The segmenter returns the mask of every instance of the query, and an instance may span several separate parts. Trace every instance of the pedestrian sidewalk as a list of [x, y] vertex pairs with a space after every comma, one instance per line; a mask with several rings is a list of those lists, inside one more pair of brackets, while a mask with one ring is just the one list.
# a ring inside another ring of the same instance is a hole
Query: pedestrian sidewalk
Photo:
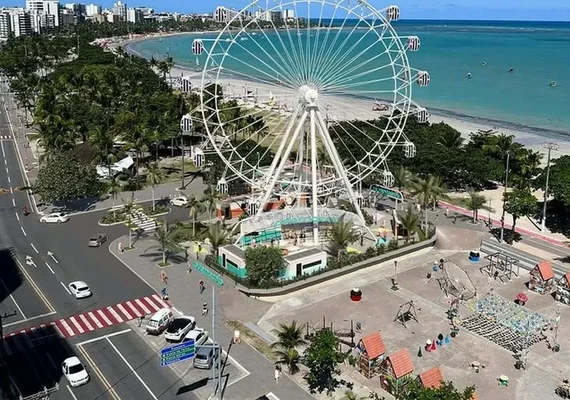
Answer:
[[[211, 316], [201, 316], [203, 301], [209, 302], [211, 312], [215, 312], [215, 340], [227, 349], [235, 333], [225, 325], [225, 321], [238, 320], [243, 323], [250, 322], [239, 317], [243, 315], [250, 316], [255, 309], [262, 309], [254, 315], [261, 315], [269, 306], [252, 298], [249, 298], [238, 292], [231, 281], [223, 278], [224, 285], [216, 291], [216, 305], [212, 304], [212, 280], [196, 271], [188, 273], [186, 261], [183, 256], [173, 256], [168, 259], [172, 265], [163, 269], [156, 264], [161, 260], [162, 255], [152, 250], [156, 242], [151, 238], [140, 239], [134, 243], [135, 249], [118, 254], [118, 242], [126, 243], [128, 238], [122, 237], [112, 242], [109, 251], [158, 293], [163, 289], [161, 274], [164, 270], [168, 278], [166, 288], [169, 299], [175, 309], [184, 314], [195, 316], [198, 325], [212, 332]], [[308, 400], [313, 398], [292, 380], [285, 376], [277, 385], [274, 381], [274, 364], [253, 348], [243, 342], [239, 345], [232, 345], [230, 354], [249, 374], [227, 388], [224, 399], [254, 399], [270, 392], [282, 399]], [[201, 294], [199, 288], [199, 280], [204, 280], [207, 289]], [[197, 260], [190, 256], [190, 263]], [[232, 382], [231, 376], [228, 382]]]

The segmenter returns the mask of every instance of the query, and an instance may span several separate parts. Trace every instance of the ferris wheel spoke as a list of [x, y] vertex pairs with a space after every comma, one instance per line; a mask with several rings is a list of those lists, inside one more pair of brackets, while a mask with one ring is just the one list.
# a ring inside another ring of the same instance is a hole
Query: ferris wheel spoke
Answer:
[[[337, 71], [331, 75], [329, 82], [341, 83], [359, 78], [359, 77], [381, 71], [388, 68], [393, 70], [394, 66], [394, 63], [391, 57], [390, 58], [390, 63], [355, 74], [354, 72], [361, 70], [370, 64], [373, 65], [376, 60], [386, 55], [390, 56], [390, 50], [388, 48], [372, 57], [364, 57], [364, 60], [352, 66], [353, 61], [350, 61], [343, 69], [337, 69]], [[353, 60], [359, 60], [363, 58], [362, 56], [372, 48], [375, 45], [373, 44], [351, 59]], [[393, 40], [392, 45], [396, 42]]]
[[[297, 48], [299, 53], [301, 64], [301, 81], [305, 83], [308, 79], [307, 72], [307, 62], [306, 55], [304, 51], [304, 47], [301, 40], [302, 34], [299, 22], [299, 18], [295, 18], [295, 24], [297, 40]], [[299, 11], [297, 6], [298, 4], [296, 1], [294, 4], [295, 15], [299, 16]]]
[[[324, 13], [325, 8], [325, 4], [326, 3], [322, 2], [320, 7], [319, 18], [317, 25], [315, 36], [315, 40], [313, 41], [313, 45], [311, 51], [311, 56], [309, 62], [311, 66], [310, 74], [309, 79], [310, 81], [314, 81], [315, 66], [317, 65], [317, 58], [319, 47], [319, 43], [322, 21]], [[334, 19], [336, 11], [335, 8], [335, 12], [331, 17], [331, 23]], [[311, 37], [311, 35], [308, 36]]]
[[328, 49], [320, 61], [323, 61], [318, 65], [320, 65], [319, 72], [316, 79], [320, 81], [324, 79], [326, 75], [330, 68], [334, 68], [335, 63], [336, 59], [350, 38], [358, 28], [358, 23], [350, 30], [347, 36], [343, 41], [340, 46], [337, 46], [337, 42], [341, 34], [344, 30], [346, 24], [351, 11], [357, 8], [355, 5], [351, 10], [347, 10], [347, 14], [342, 24], [338, 29], [333, 41], [329, 46], [327, 42]]
[[[295, 62], [291, 53], [295, 54], [295, 52], [290, 51], [281, 38], [281, 36], [273, 21], [271, 23], [275, 35], [278, 39], [281, 46], [280, 47], [281, 51], [276, 47], [272, 40], [267, 34], [264, 29], [262, 29], [257, 20], [254, 21], [265, 39], [281, 60], [281, 67], [286, 70], [286, 66], [290, 66], [290, 67], [286, 74], [287, 79], [299, 86], [302, 84], [299, 79], [300, 73], [299, 62], [298, 57]], [[256, 41], [256, 43], [266, 55], [268, 53], [262, 45]], [[286, 60], [281, 56], [281, 52], [285, 53]]]

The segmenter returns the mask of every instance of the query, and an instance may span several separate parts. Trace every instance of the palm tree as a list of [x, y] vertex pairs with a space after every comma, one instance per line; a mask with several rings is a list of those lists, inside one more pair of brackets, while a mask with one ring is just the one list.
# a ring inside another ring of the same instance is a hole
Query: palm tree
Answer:
[[283, 350], [274, 350], [274, 353], [277, 357], [277, 363], [281, 364], [286, 365], [289, 373], [293, 375], [300, 371], [299, 364], [300, 360], [300, 356], [297, 350], [293, 348]]
[[162, 181], [164, 176], [157, 163], [150, 163], [147, 169], [146, 180], [149, 185], [151, 185], [152, 195], [152, 205], [154, 211], [155, 209], [155, 185], [160, 184]]
[[388, 392], [398, 400], [403, 400], [408, 393], [407, 386], [413, 382], [413, 378], [409, 376], [398, 379], [390, 375], [386, 375], [382, 377], [388, 382]]
[[435, 204], [438, 200], [448, 198], [444, 193], [442, 179], [436, 176], [431, 176], [426, 179], [420, 179], [418, 178], [412, 182], [411, 196], [416, 198], [424, 210], [425, 216], [424, 224], [427, 226], [428, 214], [427, 216], [428, 207], [431, 203]]
[[405, 243], [407, 244], [412, 237], [412, 235], [418, 231], [419, 227], [420, 217], [413, 209], [411, 204], [409, 204], [405, 214], [400, 220], [402, 227], [406, 230], [406, 234]]
[[331, 226], [331, 237], [330, 244], [332, 252], [335, 256], [340, 257], [341, 251], [346, 249], [348, 245], [354, 242], [358, 239], [359, 235], [355, 228], [354, 223], [350, 220], [344, 221], [344, 214], [338, 221]]
[[164, 221], [163, 224], [157, 226], [157, 228], [154, 233], [154, 238], [157, 243], [157, 245], [146, 250], [157, 249], [162, 253], [162, 265], [166, 265], [167, 253], [173, 253], [178, 251], [182, 249], [180, 245], [176, 242], [175, 238], [177, 233], [175, 229], [170, 229], [170, 228], [166, 221]]
[[276, 349], [286, 350], [295, 348], [306, 344], [306, 342], [303, 338], [303, 325], [298, 325], [296, 321], [292, 321], [290, 324], [282, 323], [279, 324], [279, 328], [275, 329], [272, 332], [277, 336], [277, 341], [271, 344], [271, 348]]
[[189, 215], [192, 221], [192, 235], [194, 238], [195, 234], [195, 225], [199, 212], [202, 210], [203, 206], [202, 202], [193, 195], [192, 196], [188, 198], [188, 201], [187, 206], [189, 209]]
[[106, 192], [110, 195], [112, 199], [112, 203], [113, 215], [115, 218], [116, 214], [115, 204], [118, 193], [121, 191], [121, 186], [116, 177], [112, 176], [111, 177], [106, 187]]
[[209, 226], [206, 232], [206, 237], [209, 241], [215, 256], [218, 260], [219, 253], [219, 249], [224, 246], [230, 243], [230, 236], [228, 231], [223, 228], [219, 222]]
[[208, 212], [211, 220], [214, 216], [213, 214], [216, 208], [218, 202], [221, 197], [220, 193], [214, 188], [216, 187], [208, 186], [204, 193], [204, 197], [202, 201], [205, 205]]
[[464, 199], [464, 203], [467, 208], [472, 211], [473, 219], [473, 223], [476, 223], [478, 220], [478, 213], [480, 209], [487, 208], [489, 207], [485, 207], [487, 201], [484, 196], [474, 191], [470, 191], [468, 198]]
[[405, 189], [409, 188], [410, 184], [412, 180], [412, 175], [410, 171], [403, 166], [399, 165], [394, 171], [394, 183], [396, 187], [397, 187], [399, 191], [403, 191]]
[[344, 393], [343, 397], [339, 400], [365, 400], [369, 398], [365, 396], [361, 397], [360, 397], [355, 393], [351, 390], [346, 390]]

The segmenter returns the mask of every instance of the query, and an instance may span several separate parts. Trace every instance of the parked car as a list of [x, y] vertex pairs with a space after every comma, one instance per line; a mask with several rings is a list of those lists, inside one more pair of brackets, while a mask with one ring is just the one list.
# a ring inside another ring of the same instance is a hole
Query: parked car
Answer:
[[74, 356], [68, 358], [63, 361], [62, 366], [63, 373], [69, 383], [71, 387], [77, 387], [85, 384], [90, 380], [89, 375], [87, 371], [81, 362], [78, 357]]
[[67, 214], [59, 212], [60, 213], [53, 213], [45, 215], [44, 215], [40, 218], [40, 222], [45, 223], [64, 223], [68, 221], [69, 221], [69, 217]]
[[209, 335], [208, 331], [202, 328], [196, 328], [188, 332], [182, 341], [185, 342], [192, 340], [194, 341], [195, 346], [198, 346], [204, 344], [208, 339]]
[[100, 233], [90, 237], [88, 244], [89, 247], [99, 247], [108, 240], [108, 235], [104, 233]]
[[171, 199], [170, 202], [171, 205], [180, 207], [184, 207], [188, 205], [188, 198], [184, 196], [179, 196]]
[[175, 318], [168, 327], [165, 332], [165, 340], [172, 342], [180, 342], [186, 335], [190, 330], [194, 329], [195, 325], [195, 318], [191, 316], [180, 316], [182, 317]]
[[69, 289], [72, 295], [74, 295], [76, 299], [80, 299], [88, 297], [92, 295], [92, 293], [88, 285], [83, 281], [74, 281], [69, 284]]
[[219, 346], [214, 349], [214, 345], [207, 345], [196, 348], [196, 351], [193, 363], [194, 368], [203, 369], [211, 369], [215, 360], [219, 357]]
[[174, 319], [173, 312], [167, 308], [163, 308], [155, 313], [148, 321], [146, 327], [146, 331], [150, 334], [158, 335], [168, 328]]

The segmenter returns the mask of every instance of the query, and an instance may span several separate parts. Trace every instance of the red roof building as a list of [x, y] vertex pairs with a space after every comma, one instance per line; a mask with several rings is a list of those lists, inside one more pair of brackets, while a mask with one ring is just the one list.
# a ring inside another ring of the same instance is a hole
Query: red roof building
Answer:
[[357, 346], [361, 353], [359, 365], [360, 367], [360, 373], [369, 379], [378, 374], [385, 354], [386, 349], [380, 332], [375, 332], [362, 338]]
[[545, 294], [552, 293], [554, 286], [554, 273], [551, 262], [547, 261], [540, 261], [530, 272], [530, 279], [528, 285], [530, 289], [536, 292], [541, 294]]
[[443, 376], [439, 367], [434, 367], [430, 369], [421, 373], [418, 377], [422, 386], [428, 388], [432, 388], [436, 389], [440, 387], [444, 381]]
[[[386, 358], [382, 365], [383, 375], [381, 382], [381, 387], [391, 393], [394, 388], [390, 381], [395, 381], [395, 384], [399, 384], [402, 379], [408, 376], [413, 372], [414, 368], [411, 356], [407, 348], [399, 350]], [[394, 378], [390, 380], [386, 378], [389, 377]]]

